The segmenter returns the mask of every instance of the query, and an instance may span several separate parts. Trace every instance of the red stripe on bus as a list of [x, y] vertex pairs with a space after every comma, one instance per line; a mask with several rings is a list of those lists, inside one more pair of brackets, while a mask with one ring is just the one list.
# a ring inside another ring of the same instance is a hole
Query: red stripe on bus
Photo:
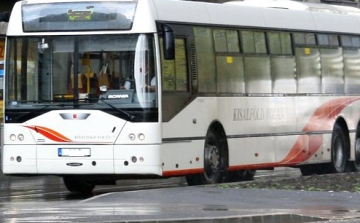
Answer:
[[[360, 100], [359, 97], [349, 97], [345, 98], [340, 98], [328, 101], [319, 107], [310, 118], [303, 130], [303, 132], [321, 131], [328, 130], [332, 130], [335, 120], [342, 110], [349, 105], [354, 102]], [[285, 164], [297, 164], [305, 161], [317, 152], [321, 147], [323, 143], [323, 139], [322, 135], [301, 135], [295, 143], [291, 150], [285, 158], [278, 163], [282, 165]]]
[[204, 168], [196, 168], [198, 169], [193, 169], [179, 170], [163, 171], [163, 176], [167, 177], [172, 176], [180, 176], [192, 174], [199, 174], [204, 172]]
[[39, 126], [24, 126], [35, 131], [49, 139], [58, 142], [71, 142], [71, 140], [59, 133], [51, 129], [45, 127]]

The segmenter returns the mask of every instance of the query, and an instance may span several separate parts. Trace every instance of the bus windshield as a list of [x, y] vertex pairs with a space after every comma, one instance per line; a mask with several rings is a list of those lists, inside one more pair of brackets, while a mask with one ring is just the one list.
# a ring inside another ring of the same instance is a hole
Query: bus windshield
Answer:
[[[108, 35], [78, 36], [9, 37], [9, 51], [7, 63], [6, 100], [8, 111], [15, 112], [19, 110], [30, 112], [35, 109], [38, 116], [39, 107], [43, 111], [58, 109], [74, 109], [74, 108], [103, 110], [114, 115], [125, 113], [133, 113], [138, 121], [157, 121], [157, 107], [156, 72], [154, 64], [154, 40], [153, 35], [137, 34], [117, 36]], [[9, 112], [5, 121], [11, 122], [16, 120], [16, 115]]]

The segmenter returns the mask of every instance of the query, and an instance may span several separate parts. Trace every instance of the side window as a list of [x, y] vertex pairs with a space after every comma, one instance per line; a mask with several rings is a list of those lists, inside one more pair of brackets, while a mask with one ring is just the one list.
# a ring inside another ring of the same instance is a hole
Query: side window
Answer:
[[341, 46], [347, 48], [360, 48], [360, 37], [354, 36], [348, 36], [342, 35], [344, 36], [340, 36], [340, 38]]
[[175, 60], [163, 60], [163, 48], [162, 39], [160, 39], [161, 52], [162, 58], [162, 62], [163, 84], [163, 91], [183, 91], [185, 92], [189, 90], [188, 86], [187, 69], [186, 47], [185, 38], [175, 38]]
[[245, 93], [272, 93], [272, 84], [270, 68], [270, 60], [267, 51], [266, 43], [265, 32], [259, 31], [241, 31], [241, 38], [244, 56], [244, 66]]
[[360, 78], [359, 74], [360, 72], [360, 37], [355, 36], [343, 35], [341, 36], [340, 37], [340, 43], [342, 47], [343, 51], [344, 70], [345, 80], [345, 90], [344, 88], [345, 93], [350, 94], [359, 94], [360, 92], [360, 88], [358, 87], [360, 83]]
[[295, 33], [293, 34], [295, 46], [296, 67], [297, 83], [297, 87], [298, 93], [321, 93], [321, 70], [320, 53], [318, 48], [316, 44], [315, 34], [311, 33]]
[[269, 46], [270, 54], [281, 55], [291, 55], [293, 54], [292, 50], [291, 41], [291, 37], [290, 33], [282, 32], [268, 32], [267, 35]]
[[272, 82], [272, 93], [296, 93], [297, 91], [295, 72], [296, 68], [295, 63], [295, 58], [293, 55], [291, 37], [290, 33], [284, 32], [268, 32], [267, 35], [269, 47], [270, 55], [270, 62]]
[[338, 36], [329, 34], [317, 34], [317, 38], [320, 51], [321, 67], [321, 77], [322, 93], [336, 93], [334, 94], [344, 93], [344, 64], [343, 59], [342, 50], [339, 46]]
[[265, 33], [260, 31], [241, 31], [241, 36], [243, 49], [244, 53], [252, 53], [265, 54], [267, 53], [266, 46]]
[[238, 37], [238, 32], [235, 30], [215, 29], [213, 31], [213, 35], [215, 48], [215, 52], [240, 52]]
[[338, 36], [336, 35], [320, 34], [318, 34], [317, 37], [318, 38], [318, 42], [319, 46], [336, 47], [340, 46], [339, 45]]
[[[214, 47], [212, 29], [208, 27], [194, 27], [193, 29], [195, 40], [196, 52], [198, 72], [198, 91], [206, 93], [216, 93], [216, 69], [214, 51]], [[218, 46], [221, 50], [221, 47], [225, 47], [220, 45]]]
[[216, 62], [217, 86], [217, 91], [220, 93], [245, 93], [244, 77], [244, 73], [243, 58], [240, 54], [239, 39], [238, 30], [222, 29], [213, 29], [213, 34], [215, 53]]
[[294, 41], [296, 45], [300, 45], [315, 46], [316, 44], [315, 34], [311, 33], [294, 33]]

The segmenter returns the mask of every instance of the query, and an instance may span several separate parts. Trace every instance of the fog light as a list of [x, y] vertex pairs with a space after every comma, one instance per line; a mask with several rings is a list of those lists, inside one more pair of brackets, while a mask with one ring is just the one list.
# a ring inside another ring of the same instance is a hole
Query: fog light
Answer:
[[134, 156], [132, 157], [131, 158], [132, 162], [135, 163], [137, 162], [137, 158]]
[[143, 156], [142, 158], [141, 156], [139, 159], [140, 162], [143, 162], [144, 160]]
[[17, 159], [16, 160], [19, 162], [23, 161], [21, 160], [23, 159], [19, 156], [15, 158]]

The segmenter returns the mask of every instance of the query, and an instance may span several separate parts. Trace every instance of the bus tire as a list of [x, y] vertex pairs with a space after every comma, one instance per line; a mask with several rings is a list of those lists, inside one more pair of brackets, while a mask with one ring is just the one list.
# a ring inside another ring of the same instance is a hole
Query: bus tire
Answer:
[[332, 135], [331, 148], [331, 162], [330, 164], [331, 172], [336, 173], [341, 173], [345, 172], [347, 165], [347, 144], [345, 135], [343, 130], [340, 125], [336, 124], [335, 124]]
[[204, 150], [204, 174], [189, 175], [185, 177], [189, 186], [196, 185], [210, 184], [214, 184], [224, 182], [225, 171], [227, 163], [227, 156], [225, 150], [225, 145], [222, 141], [219, 135], [214, 131], [211, 128], [206, 135]]
[[205, 142], [204, 155], [204, 184], [212, 184], [219, 183], [223, 182], [224, 174], [223, 175], [225, 168], [226, 170], [226, 163], [225, 159], [227, 159], [227, 157], [225, 157], [225, 149], [223, 144], [222, 144], [218, 134], [211, 130], [209, 130], [208, 134], [207, 134]]
[[93, 182], [83, 179], [80, 178], [76, 176], [64, 176], [63, 179], [64, 183], [66, 187], [70, 192], [75, 193], [88, 194], [92, 192], [95, 187], [95, 185]]
[[355, 172], [360, 171], [360, 137], [356, 136], [355, 145], [355, 149], [354, 153], [355, 159], [353, 163], [353, 168]]

